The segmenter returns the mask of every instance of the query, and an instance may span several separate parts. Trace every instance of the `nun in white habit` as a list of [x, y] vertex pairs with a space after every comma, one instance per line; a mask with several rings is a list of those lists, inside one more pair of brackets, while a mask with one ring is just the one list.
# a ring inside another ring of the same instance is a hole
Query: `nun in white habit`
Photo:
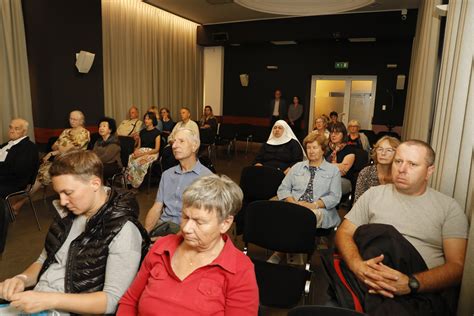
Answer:
[[305, 156], [303, 148], [288, 124], [283, 120], [277, 120], [273, 126], [269, 137], [266, 143], [264, 143], [254, 162], [254, 166], [264, 166], [276, 168], [281, 170], [286, 174], [294, 163], [302, 161]]

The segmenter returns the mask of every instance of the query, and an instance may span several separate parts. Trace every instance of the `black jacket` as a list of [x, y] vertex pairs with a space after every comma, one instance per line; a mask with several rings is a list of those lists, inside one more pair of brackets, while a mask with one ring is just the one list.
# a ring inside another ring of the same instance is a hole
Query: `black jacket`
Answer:
[[[29, 140], [29, 137], [26, 137], [17, 144], [10, 148], [5, 161], [0, 163], [0, 195], [3, 197], [10, 193], [24, 189], [31, 179], [36, 176], [39, 164], [39, 154], [36, 145]], [[0, 146], [2, 148], [8, 144], [5, 143]]]
[[[65, 293], [78, 293], [102, 291], [104, 284], [109, 244], [120, 231], [126, 222], [130, 221], [136, 225], [140, 231], [143, 239], [142, 246], [142, 260], [148, 249], [149, 241], [147, 233], [138, 220], [138, 204], [133, 194], [129, 192], [112, 190], [108, 200], [88, 221], [84, 232], [71, 242], [67, 257], [65, 281]], [[51, 226], [46, 238], [45, 246], [47, 257], [40, 272], [39, 278], [55, 260], [55, 255], [66, 239], [72, 226], [75, 215], [71, 213], [62, 219], [57, 218]]]

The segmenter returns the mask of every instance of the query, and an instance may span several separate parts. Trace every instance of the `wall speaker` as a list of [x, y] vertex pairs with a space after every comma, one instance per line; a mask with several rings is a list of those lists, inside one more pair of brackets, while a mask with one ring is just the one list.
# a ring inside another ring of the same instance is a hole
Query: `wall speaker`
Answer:
[[92, 66], [95, 56], [95, 54], [85, 51], [81, 51], [78, 53], [76, 53], [76, 62], [75, 64], [77, 68], [80, 73], [88, 73], [90, 70]]
[[215, 32], [217, 33], [212, 33], [212, 40], [215, 42], [224, 42], [228, 41], [229, 37], [227, 32]]
[[404, 75], [397, 75], [396, 88], [398, 90], [404, 90], [405, 86], [405, 82], [406, 76]]
[[249, 83], [249, 75], [247, 74], [240, 74], [240, 80], [242, 87], [247, 87]]

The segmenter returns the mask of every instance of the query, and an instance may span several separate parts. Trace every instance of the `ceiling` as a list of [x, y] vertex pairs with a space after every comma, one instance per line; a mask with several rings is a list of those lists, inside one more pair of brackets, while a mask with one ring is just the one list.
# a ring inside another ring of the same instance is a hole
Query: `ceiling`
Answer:
[[[225, 23], [246, 21], [272, 19], [287, 17], [292, 17], [287, 15], [279, 15], [260, 12], [248, 9], [238, 4], [231, 0], [143, 0], [144, 2], [174, 14], [203, 25]], [[390, 11], [405, 9], [411, 9], [418, 8], [420, 0], [375, 0], [371, 5], [348, 12], [360, 13], [365, 12]]]

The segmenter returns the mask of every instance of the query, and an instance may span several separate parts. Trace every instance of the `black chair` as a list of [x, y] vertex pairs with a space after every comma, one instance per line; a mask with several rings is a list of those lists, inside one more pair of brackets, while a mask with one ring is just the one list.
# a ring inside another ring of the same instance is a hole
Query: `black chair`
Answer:
[[236, 234], [239, 235], [243, 233], [243, 230], [245, 218], [245, 214], [247, 205], [254, 201], [263, 200], [268, 200], [275, 196], [276, 196], [278, 188], [286, 175], [281, 170], [274, 168], [263, 166], [249, 166], [242, 169], [240, 180], [240, 186], [244, 194], [244, 196], [242, 208], [235, 218], [236, 226]]
[[374, 146], [377, 141], [377, 136], [374, 131], [370, 130], [359, 130], [360, 133], [362, 133], [368, 138], [371, 149]]
[[226, 146], [227, 150], [227, 153], [229, 156], [232, 148], [235, 152], [235, 144], [237, 131], [235, 125], [222, 123], [223, 124], [219, 124], [218, 129], [218, 134], [217, 134], [215, 143], [216, 147], [216, 155], [217, 157], [217, 152], [218, 146]]
[[7, 206], [8, 210], [10, 214], [10, 219], [12, 223], [16, 220], [16, 216], [13, 209], [10, 199], [17, 196], [25, 196], [29, 201], [32, 210], [39, 230], [41, 231], [41, 227], [38, 218], [36, 210], [32, 200], [32, 189], [37, 177], [38, 169], [39, 166], [37, 166], [34, 173], [32, 175], [29, 182], [24, 190], [17, 191], [10, 194], [5, 197], [5, 202]]
[[87, 147], [88, 150], [92, 150], [96, 141], [101, 137], [98, 132], [94, 132], [96, 133], [91, 133], [90, 136], [90, 140]]
[[52, 147], [56, 141], [57, 141], [59, 137], [57, 136], [53, 136], [49, 138], [46, 146], [46, 153], [48, 153], [52, 151]]
[[254, 129], [252, 125], [248, 124], [239, 124], [238, 123], [237, 128], [236, 140], [242, 141], [246, 141], [246, 145], [245, 152], [246, 154], [248, 152], [249, 142], [250, 144], [253, 140]]
[[200, 129], [200, 136], [201, 148], [205, 148], [207, 150], [208, 156], [209, 157], [211, 157], [212, 151], [216, 144], [216, 135], [212, 129], [210, 128], [206, 128], [204, 129]]
[[400, 140], [401, 140], [401, 136], [398, 133], [389, 131], [381, 131], [377, 133], [377, 141], [384, 136], [389, 136], [394, 137]]
[[250, 204], [247, 208], [243, 238], [245, 244], [244, 253], [248, 254], [248, 247], [249, 243], [268, 249], [288, 253], [300, 253], [307, 254], [307, 259], [305, 267], [270, 263], [251, 257], [254, 264], [259, 291], [261, 305], [283, 308], [294, 307], [303, 297], [304, 303], [310, 291], [311, 276], [310, 263], [314, 248], [314, 233], [316, 225], [316, 217], [313, 212], [306, 208], [296, 204], [279, 201], [257, 201]]
[[[361, 170], [367, 166], [369, 165], [369, 158], [368, 153], [364, 150], [360, 148], [356, 147], [353, 147], [352, 150], [355, 155], [355, 158], [354, 163], [351, 169], [352, 169], [352, 175], [349, 179], [351, 183], [351, 191], [352, 197], [355, 193], [355, 189], [357, 181], [358, 176]], [[353, 197], [350, 201], [349, 206], [351, 206], [353, 202]]]
[[121, 172], [113, 175], [111, 181], [111, 185], [114, 185], [116, 183], [117, 179], [121, 179], [121, 183], [123, 188], [126, 189], [127, 187], [126, 177], [125, 172], [128, 164], [129, 154], [130, 156], [133, 152], [135, 148], [135, 141], [133, 137], [123, 136], [119, 136], [119, 140], [121, 149], [121, 153], [120, 154], [122, 165], [123, 167]]
[[354, 310], [347, 309], [339, 307], [324, 306], [314, 305], [307, 305], [305, 306], [298, 306], [293, 308], [288, 312], [288, 316], [316, 316], [320, 315], [329, 316], [357, 316], [368, 315], [366, 314], [360, 313]]

